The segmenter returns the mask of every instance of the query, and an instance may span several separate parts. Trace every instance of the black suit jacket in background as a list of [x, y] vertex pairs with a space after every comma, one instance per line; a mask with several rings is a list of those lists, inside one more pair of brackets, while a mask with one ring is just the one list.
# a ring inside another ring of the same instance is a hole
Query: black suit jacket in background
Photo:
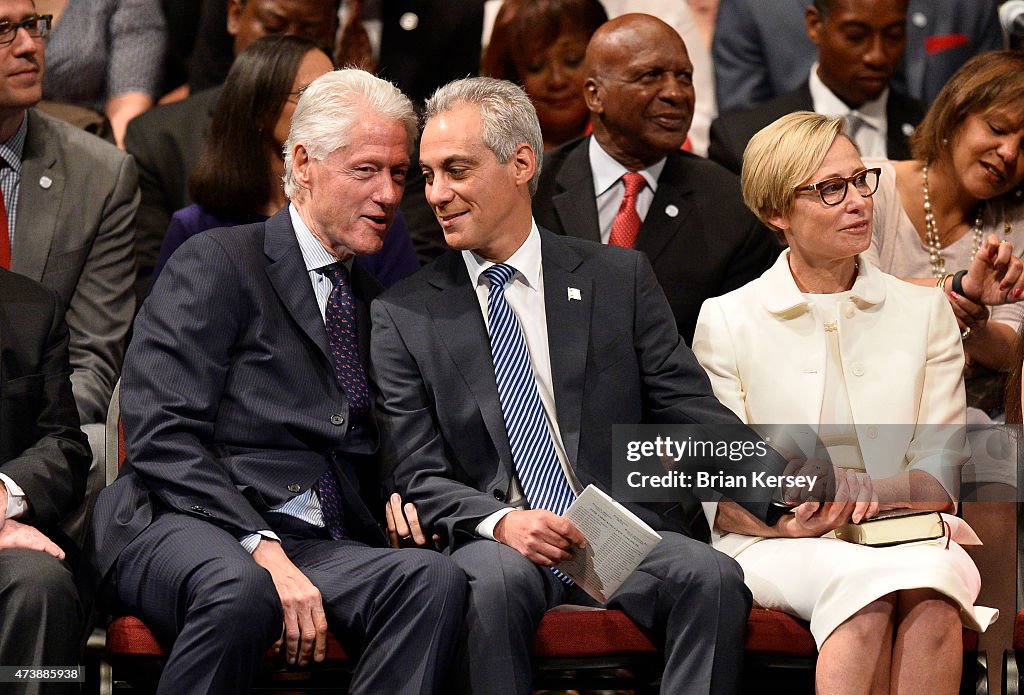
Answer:
[[[757, 106], [753, 109], [726, 114], [715, 119], [712, 124], [708, 157], [738, 175], [741, 170], [744, 149], [751, 138], [760, 130], [784, 115], [798, 111], [813, 111], [813, 102], [808, 84], [806, 81], [801, 87]], [[887, 158], [893, 160], [910, 159], [909, 134], [924, 117], [925, 109], [923, 104], [890, 88], [886, 109], [887, 115]]]
[[[701, 305], [705, 299], [729, 292], [760, 276], [774, 262], [781, 250], [777, 238], [744, 206], [737, 178], [717, 165], [690, 153], [679, 151], [668, 155], [650, 210], [640, 229], [635, 248], [646, 254], [671, 307], [680, 334], [690, 345]], [[588, 149], [589, 136], [571, 142], [545, 154], [538, 191], [534, 197], [534, 215], [538, 225], [560, 234], [600, 241], [599, 221]]]
[[0, 470], [22, 488], [31, 506], [31, 515], [17, 520], [38, 528], [71, 555], [76, 550], [72, 543], [59, 529], [58, 523], [82, 502], [91, 457], [86, 436], [79, 427], [79, 418], [71, 387], [68, 351], [69, 338], [59, 297], [33, 280], [0, 268]]
[[141, 199], [135, 221], [137, 271], [136, 294], [139, 305], [146, 297], [160, 249], [173, 213], [191, 203], [187, 185], [188, 179], [197, 164], [205, 143], [221, 88], [217, 87], [191, 95], [182, 101], [156, 107], [129, 122], [125, 138], [125, 150], [134, 157], [138, 171]]

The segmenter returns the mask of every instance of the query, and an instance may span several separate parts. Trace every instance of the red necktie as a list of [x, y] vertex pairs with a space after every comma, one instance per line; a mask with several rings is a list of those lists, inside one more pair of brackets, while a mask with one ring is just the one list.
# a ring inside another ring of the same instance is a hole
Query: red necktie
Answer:
[[11, 248], [7, 212], [5, 201], [1, 189], [0, 192], [0, 266], [6, 269], [10, 269], [11, 265]]
[[641, 220], [636, 209], [636, 199], [639, 192], [645, 185], [645, 180], [641, 174], [634, 172], [628, 172], [621, 177], [625, 187], [625, 193], [619, 208], [613, 221], [608, 244], [630, 248], [634, 247], [641, 224]]

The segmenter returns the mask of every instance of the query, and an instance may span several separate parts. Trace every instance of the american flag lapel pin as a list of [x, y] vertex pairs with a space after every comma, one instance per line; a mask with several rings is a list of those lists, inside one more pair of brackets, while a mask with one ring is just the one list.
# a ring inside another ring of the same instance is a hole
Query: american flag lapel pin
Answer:
[[582, 296], [580, 291], [578, 288], [568, 287], [567, 290], [567, 297], [568, 301], [582, 301]]

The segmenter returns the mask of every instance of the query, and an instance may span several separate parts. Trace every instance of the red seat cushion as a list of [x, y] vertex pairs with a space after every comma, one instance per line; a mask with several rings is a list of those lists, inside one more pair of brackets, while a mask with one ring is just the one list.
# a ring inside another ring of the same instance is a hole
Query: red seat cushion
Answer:
[[814, 657], [817, 652], [815, 642], [806, 622], [779, 611], [754, 607], [748, 620], [745, 647], [746, 652], [779, 654], [802, 657]]
[[603, 656], [611, 654], [657, 654], [657, 649], [650, 641], [625, 614], [617, 610], [552, 610], [545, 614], [536, 635], [533, 654], [540, 658], [581, 658]]
[[[144, 657], [164, 657], [167, 653], [143, 622], [134, 616], [126, 616], [117, 618], [111, 622], [107, 629], [107, 645], [106, 650], [109, 654], [116, 655]], [[342, 647], [329, 632], [327, 642], [327, 653], [326, 660], [331, 661], [342, 661], [348, 659], [347, 655]]]

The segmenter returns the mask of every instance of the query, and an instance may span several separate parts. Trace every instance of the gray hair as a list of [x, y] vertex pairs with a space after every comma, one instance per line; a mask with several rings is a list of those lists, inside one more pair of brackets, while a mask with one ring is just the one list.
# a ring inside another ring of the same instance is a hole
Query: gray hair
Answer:
[[303, 92], [296, 106], [287, 139], [284, 145], [284, 192], [290, 200], [301, 190], [292, 173], [292, 153], [296, 144], [302, 143], [311, 159], [321, 161], [338, 149], [350, 144], [350, 132], [357, 122], [368, 113], [375, 113], [402, 123], [407, 133], [410, 153], [414, 146], [418, 129], [415, 111], [409, 98], [391, 83], [359, 69], [347, 68], [326, 73], [310, 83]]
[[463, 104], [477, 105], [480, 109], [484, 143], [502, 164], [510, 162], [520, 144], [526, 143], [533, 149], [536, 159], [536, 170], [528, 185], [531, 196], [536, 192], [543, 159], [543, 139], [535, 108], [523, 89], [511, 82], [487, 77], [474, 77], [454, 81], [437, 89], [425, 103], [424, 122]]

